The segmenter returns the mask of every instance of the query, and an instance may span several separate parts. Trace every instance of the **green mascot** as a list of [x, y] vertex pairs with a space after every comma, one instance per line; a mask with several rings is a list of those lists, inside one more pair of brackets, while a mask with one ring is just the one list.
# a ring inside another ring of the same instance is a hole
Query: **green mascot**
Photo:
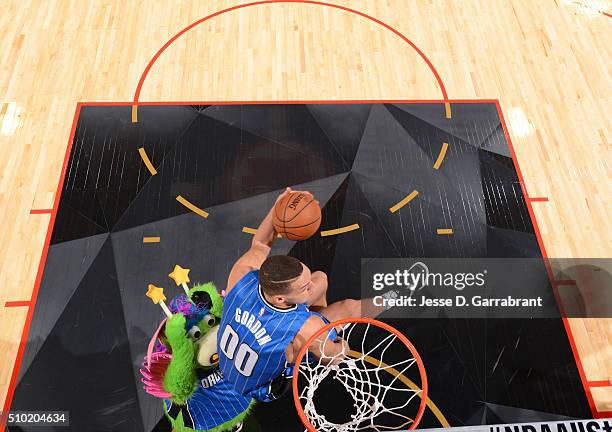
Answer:
[[162, 289], [150, 284], [148, 295], [154, 302], [160, 304], [169, 317], [162, 321], [151, 341], [141, 371], [145, 391], [154, 396], [163, 399], [164, 410], [175, 432], [209, 431], [208, 432], [240, 431], [244, 420], [255, 402], [252, 398], [238, 394], [227, 382], [218, 368], [217, 339], [218, 326], [223, 309], [223, 299], [213, 283], [197, 284], [189, 290], [184, 282], [185, 292], [175, 297], [170, 303], [169, 309], [164, 302], [165, 298]]

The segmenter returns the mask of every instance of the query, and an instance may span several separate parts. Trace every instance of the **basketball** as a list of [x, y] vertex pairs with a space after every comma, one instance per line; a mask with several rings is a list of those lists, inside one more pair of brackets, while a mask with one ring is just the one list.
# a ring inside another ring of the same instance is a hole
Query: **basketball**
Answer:
[[274, 210], [273, 223], [275, 230], [282, 236], [290, 240], [303, 240], [307, 239], [316, 233], [320, 226], [321, 220], [321, 210], [319, 204], [310, 192], [292, 192], [279, 200], [275, 206]]

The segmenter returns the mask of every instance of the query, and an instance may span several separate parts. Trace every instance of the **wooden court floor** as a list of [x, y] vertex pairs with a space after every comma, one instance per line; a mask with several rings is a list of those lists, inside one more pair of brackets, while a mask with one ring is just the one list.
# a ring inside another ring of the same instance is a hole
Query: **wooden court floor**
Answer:
[[[548, 257], [610, 257], [612, 252], [612, 179], [609, 111], [611, 105], [612, 23], [610, 1], [535, 0], [439, 0], [417, 1], [393, 0], [346, 1], [330, 0], [333, 4], [352, 8], [379, 20], [405, 35], [431, 62], [431, 68], [417, 51], [390, 30], [353, 12], [318, 4], [282, 3], [252, 5], [220, 15], [188, 31], [164, 52], [149, 72], [140, 95], [140, 101], [182, 101], [443, 99], [441, 88], [432, 70], [436, 71], [450, 99], [498, 99], [504, 114]], [[248, 2], [235, 0], [211, 1], [1, 1], [0, 23], [0, 361], [0, 409], [6, 401], [27, 319], [76, 105], [80, 101], [131, 101], [145, 67], [160, 47], [186, 26], [217, 11]], [[595, 411], [612, 417], [612, 319], [570, 319], [569, 324]]]

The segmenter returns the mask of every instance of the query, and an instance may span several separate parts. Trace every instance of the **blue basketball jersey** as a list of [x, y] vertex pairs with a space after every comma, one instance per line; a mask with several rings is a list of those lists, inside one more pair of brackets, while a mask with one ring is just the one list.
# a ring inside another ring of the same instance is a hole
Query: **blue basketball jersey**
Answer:
[[196, 430], [209, 430], [219, 426], [235, 418], [246, 411], [251, 403], [251, 398], [237, 394], [231, 385], [223, 378], [223, 374], [217, 368], [213, 372], [197, 369], [197, 375], [199, 384], [194, 393], [185, 405], [177, 405], [166, 399], [164, 403], [167, 415], [175, 419], [181, 411], [184, 425]]
[[306, 321], [312, 314], [306, 305], [299, 305], [286, 309], [278, 309], [266, 301], [261, 290], [258, 277], [259, 271], [255, 270], [248, 273], [238, 281], [225, 299], [223, 313], [218, 334], [219, 367], [228, 382], [233, 385], [235, 390], [242, 395], [256, 395], [256, 390], [264, 386], [283, 372], [286, 367], [286, 359], [285, 350]]

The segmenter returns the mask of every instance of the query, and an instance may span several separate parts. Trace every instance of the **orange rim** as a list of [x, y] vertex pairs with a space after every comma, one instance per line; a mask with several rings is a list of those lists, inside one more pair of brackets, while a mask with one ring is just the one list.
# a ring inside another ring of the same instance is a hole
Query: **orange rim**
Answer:
[[304, 425], [309, 432], [318, 432], [306, 416], [302, 407], [299, 396], [298, 382], [299, 378], [299, 367], [308, 349], [317, 337], [331, 329], [340, 325], [351, 323], [359, 323], [370, 324], [383, 329], [395, 335], [406, 346], [413, 356], [416, 361], [419, 371], [421, 383], [420, 405], [413, 422], [408, 429], [412, 430], [417, 427], [424, 413], [426, 405], [428, 393], [428, 387], [426, 374], [424, 364], [418, 352], [411, 342], [398, 330], [387, 324], [377, 320], [369, 318], [347, 318], [327, 324], [312, 335], [300, 350], [294, 363], [296, 366], [292, 380], [294, 402], [299, 416]]

